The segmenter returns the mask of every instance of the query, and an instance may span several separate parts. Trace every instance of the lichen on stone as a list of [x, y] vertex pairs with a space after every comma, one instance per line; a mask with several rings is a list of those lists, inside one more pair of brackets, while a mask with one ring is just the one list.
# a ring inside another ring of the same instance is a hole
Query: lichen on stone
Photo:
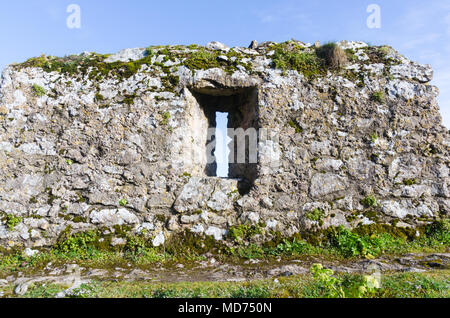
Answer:
[[[144, 235], [132, 240], [130, 249], [138, 249], [143, 243], [175, 246], [177, 233], [203, 251], [222, 242], [233, 246], [239, 255], [265, 254], [261, 242], [275, 240], [280, 245], [284, 239], [311, 235], [312, 240], [320, 241], [326, 230], [342, 226], [350, 229], [365, 226], [361, 233], [378, 230], [393, 234], [399, 224], [408, 229], [408, 235], [447, 214], [450, 208], [448, 187], [449, 165], [448, 130], [442, 126], [436, 99], [439, 90], [429, 84], [433, 74], [431, 67], [410, 61], [390, 47], [368, 45], [361, 42], [342, 42], [311, 45], [292, 40], [282, 43], [268, 42], [250, 46], [230, 48], [218, 42], [201, 45], [156, 46], [123, 50], [115, 54], [86, 53], [64, 57], [41, 56], [5, 68], [0, 85], [0, 170], [0, 211], [4, 211], [0, 228], [0, 245], [53, 246], [69, 225], [73, 228], [72, 238], [76, 244], [103, 237], [120, 248], [129, 237]], [[229, 163], [230, 178], [216, 178], [213, 164], [207, 162], [208, 129], [216, 126], [215, 112], [228, 112], [230, 127], [265, 129], [270, 133], [257, 135], [257, 163]], [[203, 247], [197, 236], [204, 236], [210, 246]], [[84, 238], [74, 234], [95, 231]]]

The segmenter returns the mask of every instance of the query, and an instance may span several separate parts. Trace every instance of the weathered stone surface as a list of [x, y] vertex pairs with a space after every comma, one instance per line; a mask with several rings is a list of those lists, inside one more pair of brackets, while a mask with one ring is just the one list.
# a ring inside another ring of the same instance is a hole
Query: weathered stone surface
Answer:
[[131, 49], [124, 49], [117, 53], [112, 55], [106, 59], [106, 62], [111, 63], [119, 61], [125, 62], [134, 61], [141, 59], [145, 56], [145, 49], [139, 48], [135, 48]]
[[[162, 245], [174, 232], [186, 230], [224, 240], [228, 226], [243, 224], [264, 225], [287, 236], [312, 228], [343, 225], [349, 227], [375, 222], [362, 215], [368, 208], [361, 202], [372, 195], [378, 203], [371, 207], [382, 224], [398, 220], [411, 227], [431, 221], [437, 214], [450, 214], [449, 131], [442, 126], [437, 101], [438, 89], [430, 84], [433, 74], [431, 67], [410, 61], [390, 47], [369, 47], [366, 43], [341, 41], [337, 44], [356, 56], [342, 71], [332, 70], [311, 78], [296, 70], [273, 68], [274, 42], [252, 43], [250, 48], [230, 48], [220, 42], [210, 42], [206, 47], [180, 46], [128, 49], [106, 57], [105, 63], [124, 64], [119, 72], [105, 72], [98, 65], [84, 70], [81, 62], [72, 74], [61, 70], [49, 71], [31, 63], [6, 66], [0, 80], [0, 246], [7, 247], [18, 245], [32, 248], [51, 245], [68, 226], [77, 231], [126, 225], [134, 232], [149, 235], [156, 245]], [[231, 180], [210, 176], [207, 163], [208, 128], [216, 123], [211, 113], [228, 111], [231, 127], [262, 128], [268, 130], [257, 138], [257, 163], [231, 165]], [[189, 61], [190, 55], [199, 50], [212, 56], [211, 65], [199, 65], [199, 61]], [[323, 211], [323, 220], [309, 221], [305, 215], [315, 209]], [[312, 45], [293, 40], [287, 44], [312, 50]], [[354, 222], [346, 222], [346, 216], [360, 213]], [[6, 219], [16, 217], [15, 227], [7, 226]], [[78, 58], [94, 58], [99, 55], [86, 53]], [[45, 62], [60, 63], [47, 56]], [[46, 93], [36, 93], [36, 84]], [[124, 244], [116, 239], [113, 244]]]
[[411, 202], [403, 201], [386, 201], [382, 203], [382, 210], [385, 214], [393, 217], [402, 219], [409, 215], [417, 217], [422, 217], [420, 216], [429, 217], [433, 217], [434, 213], [428, 206], [422, 204], [418, 206], [414, 206]]
[[205, 46], [209, 49], [216, 50], [222, 50], [224, 51], [230, 49], [226, 45], [220, 42], [214, 41], [209, 43]]
[[231, 210], [233, 203], [237, 197], [238, 193], [237, 180], [216, 178], [202, 178], [192, 177], [189, 181], [183, 188], [181, 193], [176, 200], [174, 206], [175, 210], [182, 213], [187, 212], [193, 212], [208, 208], [214, 211], [222, 211]]
[[210, 226], [205, 232], [206, 235], [213, 236], [215, 240], [222, 240], [224, 235], [226, 234], [226, 230], [222, 229], [212, 226]]
[[346, 185], [346, 180], [339, 176], [332, 174], [327, 173], [327, 174], [318, 173], [313, 176], [311, 181], [310, 194], [312, 198], [319, 198], [324, 197], [331, 194], [335, 194], [345, 190], [347, 186]]
[[153, 246], [157, 247], [162, 245], [163, 243], [164, 245], [165, 240], [165, 236], [163, 232], [160, 232], [153, 240], [152, 242]]
[[250, 49], [254, 49], [254, 50], [258, 48], [258, 42], [255, 40], [253, 40], [249, 46]]
[[130, 212], [126, 209], [107, 209], [105, 210], [93, 211], [90, 215], [90, 219], [93, 224], [98, 224], [108, 226], [118, 225], [131, 224], [136, 224], [140, 222], [136, 215]]
[[413, 80], [415, 79], [423, 83], [430, 82], [433, 78], [433, 71], [430, 65], [421, 65], [416, 63], [412, 63], [406, 64], [395, 65], [391, 67], [390, 72], [395, 78], [400, 78]]

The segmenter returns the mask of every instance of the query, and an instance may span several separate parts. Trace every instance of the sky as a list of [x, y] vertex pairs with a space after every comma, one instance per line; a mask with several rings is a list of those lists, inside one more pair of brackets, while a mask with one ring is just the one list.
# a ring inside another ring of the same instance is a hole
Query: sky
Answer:
[[[42, 54], [61, 56], [89, 51], [101, 53], [112, 53], [125, 48], [172, 44], [205, 44], [211, 41], [220, 41], [229, 46], [248, 46], [252, 40], [282, 42], [293, 38], [305, 42], [324, 42], [344, 40], [360, 40], [375, 45], [387, 44], [392, 46], [408, 58], [421, 63], [432, 65], [435, 71], [433, 83], [440, 89], [439, 102], [444, 125], [450, 128], [450, 0], [444, 0], [342, 0], [338, 1], [332, 0], [229, 0], [225, 1], [207, 0], [167, 0], [163, 1], [143, 0], [15, 0], [11, 2], [4, 1], [0, 15], [0, 38], [2, 42], [0, 53], [0, 68], [14, 62], [22, 62], [30, 57]], [[80, 28], [68, 28], [67, 19], [73, 12], [66, 12], [71, 3], [80, 7]], [[368, 28], [367, 20], [373, 12], [367, 12], [367, 8], [373, 4], [379, 5], [381, 24], [379, 28]]]

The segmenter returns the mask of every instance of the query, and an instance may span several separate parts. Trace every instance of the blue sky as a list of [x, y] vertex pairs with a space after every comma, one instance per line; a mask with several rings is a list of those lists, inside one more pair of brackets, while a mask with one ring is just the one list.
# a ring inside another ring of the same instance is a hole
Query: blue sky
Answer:
[[[0, 36], [2, 43], [0, 54], [0, 69], [10, 63], [23, 61], [30, 57], [43, 54], [62, 56], [85, 51], [95, 51], [101, 53], [111, 53], [127, 47], [142, 47], [165, 44], [205, 44], [214, 39], [230, 46], [247, 46], [254, 39], [260, 41], [270, 40], [279, 42], [294, 38], [305, 42], [349, 40], [362, 40], [375, 45], [384, 44], [391, 45], [409, 58], [419, 62], [432, 64], [436, 73], [433, 84], [438, 86], [441, 92], [439, 100], [445, 125], [450, 128], [450, 0], [370, 0], [318, 0], [314, 1], [292, 0], [229, 0], [225, 1], [205, 0], [168, 0], [164, 1], [138, 0], [121, 1], [117, 0], [17, 0], [3, 4], [0, 14]], [[66, 11], [69, 4], [78, 4], [81, 9], [81, 29], [68, 29], [65, 21], [69, 15]], [[369, 15], [366, 11], [369, 4], [378, 4], [381, 9], [382, 24], [380, 29], [368, 29], [366, 22]]]

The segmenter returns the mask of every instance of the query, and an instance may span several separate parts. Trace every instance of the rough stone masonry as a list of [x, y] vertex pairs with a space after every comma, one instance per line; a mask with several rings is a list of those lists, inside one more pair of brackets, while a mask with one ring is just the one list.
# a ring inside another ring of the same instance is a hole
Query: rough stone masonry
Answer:
[[[275, 59], [290, 47], [311, 57], [316, 47], [295, 40], [280, 44], [270, 42], [252, 43], [251, 48], [231, 48], [213, 41], [206, 46], [164, 46], [124, 50], [112, 55], [89, 53], [62, 58], [43, 56], [5, 67], [0, 84], [0, 245], [4, 247], [22, 246], [37, 247], [52, 246], [64, 231], [82, 232], [97, 228], [112, 235], [111, 245], [125, 244], [124, 239], [114, 234], [120, 226], [134, 233], [145, 233], [158, 247], [174, 233], [189, 231], [223, 240], [229, 228], [240, 224], [259, 225], [267, 234], [280, 233], [284, 236], [342, 225], [349, 228], [374, 223], [413, 228], [449, 213], [449, 132], [442, 124], [436, 99], [439, 89], [429, 84], [433, 74], [431, 67], [410, 61], [390, 47], [373, 47], [361, 42], [339, 42], [338, 46], [348, 54], [348, 62], [338, 70], [328, 69], [312, 72], [307, 62], [304, 70], [279, 67]], [[217, 110], [229, 112], [229, 128], [264, 128], [277, 133], [277, 140], [258, 138], [258, 163], [230, 163], [230, 178], [214, 177], [214, 168], [207, 163], [208, 128], [216, 125], [214, 114]]]

